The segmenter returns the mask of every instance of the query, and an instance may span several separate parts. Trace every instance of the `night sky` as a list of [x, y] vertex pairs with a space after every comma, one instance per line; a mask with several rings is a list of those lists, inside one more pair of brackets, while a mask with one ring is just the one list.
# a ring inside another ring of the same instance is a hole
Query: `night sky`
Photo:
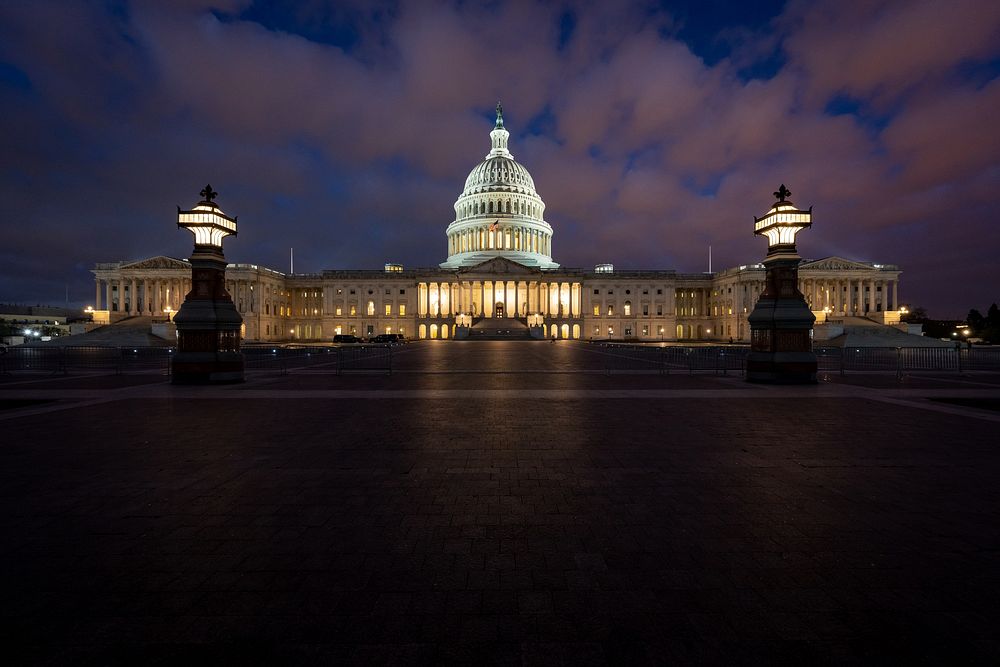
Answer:
[[189, 255], [192, 236], [176, 227], [176, 205], [192, 206], [206, 181], [214, 185], [225, 212], [239, 216], [239, 237], [226, 242], [227, 259], [288, 270], [288, 247], [295, 246], [296, 271], [381, 267], [386, 260], [431, 267], [446, 258], [445, 230], [468, 172], [487, 154], [494, 106], [502, 98], [513, 154], [532, 174], [554, 230], [553, 257], [565, 266], [706, 270], [709, 244], [716, 269], [761, 260], [766, 244], [752, 235], [752, 215], [765, 212], [779, 183], [786, 182], [799, 206], [814, 205], [814, 227], [799, 237], [803, 257], [840, 256], [902, 266], [901, 300], [939, 316], [960, 316], [1000, 298], [1000, 2], [955, 0], [635, 3], [472, 3], [286, 2], [31, 2], [0, 3], [0, 301], [61, 305], [67, 283], [72, 304], [85, 305], [94, 293], [91, 269], [96, 262]]

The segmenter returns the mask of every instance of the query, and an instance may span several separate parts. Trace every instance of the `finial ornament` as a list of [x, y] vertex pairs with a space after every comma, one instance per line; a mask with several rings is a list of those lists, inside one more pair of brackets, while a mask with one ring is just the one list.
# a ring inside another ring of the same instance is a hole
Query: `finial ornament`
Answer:
[[792, 194], [786, 187], [784, 184], [781, 184], [778, 190], [772, 194], [777, 198], [779, 202], [785, 202], [788, 197]]
[[495, 128], [499, 129], [504, 127], [503, 116], [503, 111], [501, 101], [500, 103], [499, 99], [496, 108], [496, 123]]
[[203, 198], [207, 202], [212, 202], [216, 196], [217, 198], [218, 193], [213, 190], [211, 185], [207, 184], [203, 190], [199, 193]]

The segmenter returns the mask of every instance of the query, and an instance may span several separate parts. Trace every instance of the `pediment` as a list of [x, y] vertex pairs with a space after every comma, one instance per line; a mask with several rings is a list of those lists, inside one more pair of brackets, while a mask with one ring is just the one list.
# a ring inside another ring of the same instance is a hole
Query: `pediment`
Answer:
[[480, 274], [536, 276], [541, 274], [540, 270], [519, 263], [504, 257], [495, 257], [475, 265], [459, 269], [459, 273], [471, 273]]
[[823, 259], [806, 261], [802, 262], [799, 266], [799, 270], [853, 270], [876, 271], [875, 267], [870, 264], [847, 259], [836, 256], [832, 256]]
[[190, 270], [191, 266], [189, 262], [166, 256], [158, 256], [120, 265], [122, 269], [142, 270], [153, 269], [158, 270], [167, 269], [177, 269]]

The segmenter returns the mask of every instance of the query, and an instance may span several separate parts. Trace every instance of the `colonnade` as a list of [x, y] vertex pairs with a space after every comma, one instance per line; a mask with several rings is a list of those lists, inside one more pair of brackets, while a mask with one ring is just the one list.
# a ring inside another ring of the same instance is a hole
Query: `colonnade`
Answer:
[[470, 314], [475, 317], [524, 317], [536, 313], [552, 317], [581, 317], [582, 283], [523, 281], [485, 281], [442, 282], [418, 283], [418, 317], [449, 317], [459, 314]]
[[[94, 309], [123, 313], [133, 316], [142, 315], [163, 316], [166, 308], [178, 311], [191, 287], [191, 277], [165, 278], [126, 277], [117, 278], [96, 278]], [[247, 280], [226, 280], [226, 288], [240, 312], [255, 312], [256, 304], [253, 287], [255, 281]]]
[[152, 278], [128, 277], [103, 279], [99, 277], [95, 279], [95, 300], [94, 309], [126, 313], [131, 316], [140, 315], [162, 316], [167, 306], [177, 311], [191, 287], [191, 277], [165, 278]]
[[551, 257], [551, 238], [549, 234], [539, 230], [519, 226], [511, 227], [505, 226], [491, 231], [488, 225], [454, 233], [449, 236], [449, 255], [467, 252], [504, 249], [537, 253]]
[[[898, 296], [898, 280], [856, 279], [840, 279], [806, 278], [800, 280], [800, 290], [804, 294], [812, 309], [817, 311], [829, 308], [831, 312], [851, 314], [877, 311], [880, 303], [882, 311], [899, 309]], [[882, 287], [882, 297], [878, 298], [878, 287]]]

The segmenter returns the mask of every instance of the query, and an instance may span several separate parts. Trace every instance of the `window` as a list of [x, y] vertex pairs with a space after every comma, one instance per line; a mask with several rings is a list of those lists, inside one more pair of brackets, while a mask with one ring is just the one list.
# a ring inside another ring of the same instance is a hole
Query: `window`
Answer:
[[614, 293], [614, 291], [612, 290], [608, 290], [607, 294], [609, 295], [613, 295]]
[[631, 292], [630, 289], [626, 289], [625, 292], [626, 295], [630, 295]]
[[401, 303], [398, 307], [399, 312], [399, 316], [401, 316], [401, 317], [406, 315], [406, 305]]
[[368, 292], [369, 295], [371, 295], [375, 292], [371, 289], [369, 289]]
[[[387, 303], [386, 305], [385, 303], [385, 313], [386, 317], [391, 315], [391, 311], [392, 309], [391, 304]], [[391, 332], [387, 332], [385, 333], [389, 333]]]
[[614, 316], [614, 307], [613, 303], [608, 305], [607, 314], [609, 316]]
[[627, 316], [625, 317], [631, 316], [631, 303], [630, 301], [626, 301], [624, 305], [624, 316]]
[[350, 310], [349, 312], [350, 316], [356, 316], [356, 308], [355, 304], [350, 306]]
[[349, 293], [352, 295], [354, 295], [356, 293], [355, 290], [356, 289], [351, 289]]
[[649, 325], [643, 325], [642, 328], [642, 336], [645, 337], [649, 335]]
[[645, 316], [649, 316], [649, 305], [647, 304], [643, 304], [643, 313], [641, 313]]
[[338, 306], [335, 309], [335, 313], [337, 316], [341, 316], [342, 314], [342, 307]]
[[342, 288], [337, 288], [336, 290], [336, 294], [339, 295], [341, 295], [343, 292]]
[[388, 295], [390, 295], [391, 291], [390, 289], [386, 288], [385, 290], [385, 294]]
[[594, 289], [593, 291], [594, 295], [599, 295], [599, 291], [598, 289]]
[[643, 289], [642, 294], [644, 295], [648, 295], [648, 289]]
[[662, 316], [663, 314], [663, 306], [658, 304], [657, 307], [657, 313], [655, 313], [659, 316]]
[[657, 289], [657, 293], [658, 295], [662, 295], [662, 289]]
[[600, 306], [596, 303], [593, 307], [593, 313], [594, 317], [599, 316], [600, 310]]
[[400, 295], [405, 295], [405, 289], [400, 289], [399, 292]]
[[367, 315], [371, 316], [375, 315], [375, 305], [373, 301], [369, 301], [367, 305]]

